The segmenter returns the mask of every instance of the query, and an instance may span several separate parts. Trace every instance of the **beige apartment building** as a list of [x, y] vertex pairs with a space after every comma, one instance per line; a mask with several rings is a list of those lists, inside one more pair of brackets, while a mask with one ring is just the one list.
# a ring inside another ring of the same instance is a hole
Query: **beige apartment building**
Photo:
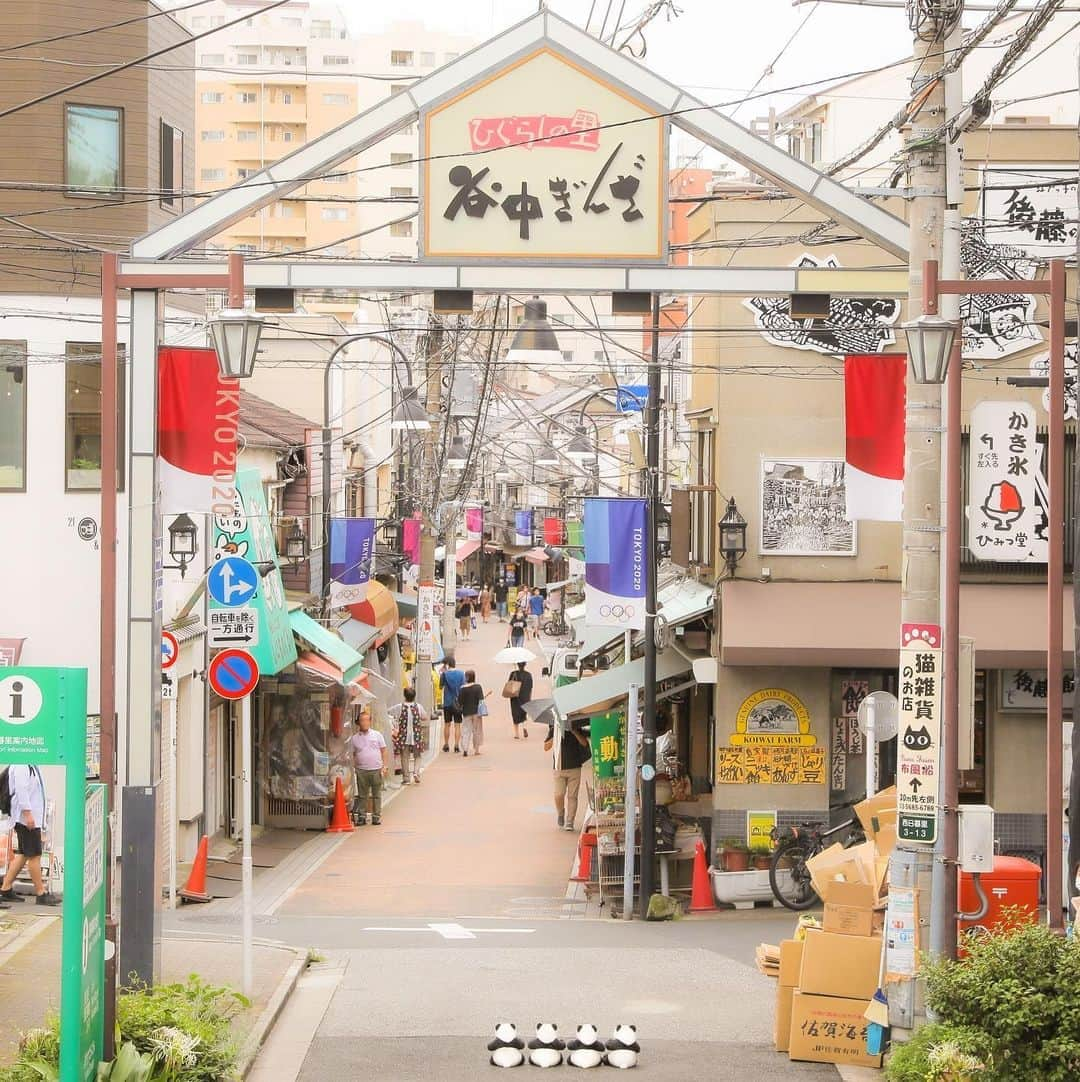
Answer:
[[[831, 299], [829, 320], [791, 320], [787, 298], [723, 296], [704, 299], [694, 316], [694, 373], [689, 407], [693, 447], [691, 562], [700, 577], [719, 583], [714, 651], [719, 663], [714, 700], [713, 837], [742, 834], [747, 809], [776, 809], [782, 823], [819, 815], [863, 791], [866, 747], [852, 727], [853, 704], [868, 691], [897, 687], [902, 532], [898, 523], [846, 520], [843, 486], [845, 353], [904, 353], [904, 299]], [[970, 550], [965, 526], [962, 562], [961, 633], [974, 639], [976, 673], [972, 727], [962, 737], [962, 800], [994, 805], [1001, 850], [1041, 855], [1045, 846], [1045, 565], [982, 562]], [[1074, 127], [1017, 123], [966, 135], [965, 272], [971, 278], [1045, 276], [1040, 256], [1071, 256], [1077, 238], [1059, 220], [1074, 217], [1078, 144]], [[802, 238], [822, 217], [794, 200], [748, 185], [744, 191], [699, 206], [690, 216], [691, 239], [719, 245], [694, 252], [694, 263], [754, 267], [829, 264], [852, 268], [896, 266], [895, 258], [862, 240], [827, 234], [814, 246]], [[1027, 400], [1035, 407], [1041, 436], [1048, 421], [1042, 389], [1009, 387], [1007, 377], [1041, 373], [1048, 348], [1045, 305], [1008, 295], [976, 298], [964, 314], [964, 501], [967, 506], [967, 427], [971, 408], [981, 399]], [[747, 748], [747, 722], [760, 698], [781, 704], [802, 726], [799, 748]], [[747, 552], [730, 572], [718, 552], [715, 525], [731, 498], [747, 521]], [[1067, 692], [1072, 683], [1072, 605], [1065, 600]], [[1075, 389], [1067, 413], [1067, 471], [1075, 456]], [[895, 740], [879, 746], [883, 779], [895, 769]], [[1067, 524], [1066, 571], [1071, 574], [1072, 521]], [[765, 235], [775, 240], [771, 246], [742, 245]], [[890, 200], [893, 213], [904, 214], [901, 200]], [[1066, 742], [1071, 738], [1071, 711], [1066, 714]]]

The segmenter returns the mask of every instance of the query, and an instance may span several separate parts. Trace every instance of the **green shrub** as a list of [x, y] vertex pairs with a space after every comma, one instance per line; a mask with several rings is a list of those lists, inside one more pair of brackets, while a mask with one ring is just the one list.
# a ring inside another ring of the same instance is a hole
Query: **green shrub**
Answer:
[[958, 961], [928, 960], [924, 967], [928, 1005], [941, 1020], [952, 1025], [983, 1031], [989, 1043], [993, 1064], [979, 1079], [983, 1082], [1070, 1082], [1080, 1077], [1080, 940], [1063, 938], [1018, 913], [1005, 927], [967, 942], [968, 956]]
[[889, 1082], [982, 1082], [990, 1076], [984, 1069], [990, 1062], [990, 1040], [981, 1029], [955, 1026], [945, 1023], [932, 1023], [919, 1028], [906, 1043], [894, 1045], [886, 1066], [886, 1076]]

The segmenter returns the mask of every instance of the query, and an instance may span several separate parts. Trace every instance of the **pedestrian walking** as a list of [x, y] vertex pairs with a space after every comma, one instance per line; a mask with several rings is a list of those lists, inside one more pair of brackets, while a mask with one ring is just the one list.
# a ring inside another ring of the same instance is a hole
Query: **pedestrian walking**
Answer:
[[489, 585], [485, 584], [482, 589], [478, 599], [482, 622], [487, 623], [491, 614], [493, 595]]
[[471, 598], [463, 597], [458, 602], [456, 610], [456, 614], [458, 621], [458, 633], [460, 638], [467, 641], [470, 637], [472, 614], [473, 611]]
[[527, 617], [528, 616], [530, 591], [527, 587], [520, 587], [515, 600], [516, 611]]
[[403, 784], [421, 783], [421, 758], [427, 747], [427, 728], [429, 717], [424, 707], [416, 702], [415, 688], [409, 687], [404, 690], [402, 703], [389, 709], [388, 715], [397, 719], [392, 738], [395, 752], [400, 756]]
[[520, 609], [516, 609], [514, 615], [510, 618], [509, 633], [509, 645], [513, 647], [523, 647], [524, 643], [527, 626], [527, 619]]
[[[527, 670], [525, 662], [519, 662], [516, 669], [511, 674], [503, 690], [504, 696], [510, 698], [511, 717], [514, 728], [514, 740], [519, 739], [519, 727], [527, 722], [527, 716], [524, 710], [524, 704], [530, 701], [533, 687], [533, 678], [531, 673]], [[524, 737], [528, 738], [528, 731], [527, 726], [523, 729]]]
[[528, 624], [532, 638], [539, 639], [541, 621], [544, 611], [544, 599], [541, 594], [539, 588], [534, 588], [531, 595], [528, 599]]
[[440, 686], [442, 693], [442, 705], [444, 722], [442, 752], [449, 751], [450, 737], [453, 735], [455, 753], [460, 751], [460, 741], [462, 717], [458, 695], [465, 681], [464, 674], [456, 668], [456, 663], [453, 657], [447, 657], [440, 678]]
[[507, 608], [508, 588], [504, 578], [500, 578], [496, 583], [494, 589], [494, 597], [499, 621], [504, 622], [507, 618]]
[[369, 710], [363, 709], [357, 720], [357, 730], [347, 742], [347, 751], [351, 755], [356, 784], [356, 800], [354, 812], [355, 825], [366, 825], [368, 796], [372, 801], [372, 825], [381, 825], [381, 807], [383, 782], [389, 774], [389, 757], [386, 742], [381, 732], [371, 728], [371, 715]]
[[483, 742], [483, 718], [487, 715], [486, 694], [481, 684], [477, 683], [475, 671], [470, 669], [465, 672], [465, 681], [459, 693], [459, 702], [463, 718], [462, 737], [463, 757], [467, 757], [471, 752], [474, 756], [480, 754], [480, 748]]
[[557, 816], [557, 827], [570, 831], [575, 830], [574, 822], [577, 811], [582, 772], [582, 768], [591, 758], [591, 750], [588, 738], [582, 730], [579, 723], [572, 723], [567, 732], [550, 724], [543, 748], [553, 752], [554, 789], [554, 800]]
[[46, 825], [46, 800], [42, 775], [37, 767], [30, 765], [13, 765], [8, 768], [7, 790], [10, 797], [9, 815], [14, 822], [15, 838], [18, 844], [18, 852], [13, 852], [0, 889], [0, 908], [10, 908], [10, 903], [24, 900], [14, 889], [15, 880], [25, 865], [28, 869], [38, 905], [58, 906], [62, 899], [45, 888], [41, 867], [43, 848], [42, 832]]

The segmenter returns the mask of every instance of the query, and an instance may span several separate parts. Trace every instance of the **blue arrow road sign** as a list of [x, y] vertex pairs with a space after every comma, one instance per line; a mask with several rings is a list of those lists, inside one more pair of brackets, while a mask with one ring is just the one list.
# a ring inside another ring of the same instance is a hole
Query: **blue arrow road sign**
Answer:
[[223, 558], [215, 564], [208, 575], [207, 588], [212, 599], [219, 604], [228, 607], [237, 607], [249, 602], [256, 593], [259, 583], [259, 574], [256, 568], [247, 560], [241, 557], [230, 556]]

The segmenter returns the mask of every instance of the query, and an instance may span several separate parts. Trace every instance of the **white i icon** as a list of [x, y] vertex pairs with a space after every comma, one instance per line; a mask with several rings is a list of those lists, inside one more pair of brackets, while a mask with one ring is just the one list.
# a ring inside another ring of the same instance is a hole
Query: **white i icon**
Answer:
[[27, 676], [19, 674], [7, 677], [0, 681], [0, 721], [15, 725], [24, 725], [34, 720], [42, 710], [43, 698], [39, 685]]

